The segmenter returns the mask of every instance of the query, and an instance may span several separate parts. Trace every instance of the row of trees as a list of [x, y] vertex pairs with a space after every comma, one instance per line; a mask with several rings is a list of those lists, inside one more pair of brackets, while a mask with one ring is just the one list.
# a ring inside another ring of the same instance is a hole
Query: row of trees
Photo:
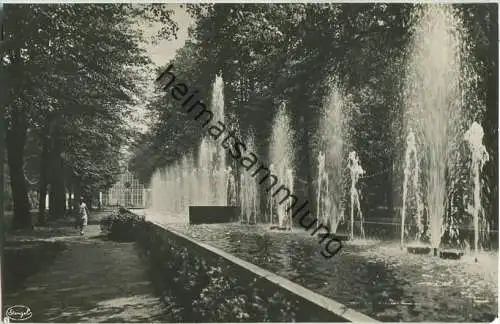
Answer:
[[[272, 122], [278, 102], [286, 99], [294, 130], [305, 130], [296, 133], [297, 177], [312, 183], [312, 167], [316, 160], [310, 156], [322, 106], [331, 86], [331, 80], [334, 75], [341, 87], [351, 94], [356, 108], [352, 113], [349, 133], [353, 135], [350, 141], [359, 153], [364, 168], [371, 172], [386, 171], [363, 180], [365, 185], [365, 208], [373, 209], [381, 205], [388, 208], [391, 215], [395, 205], [400, 204], [400, 189], [394, 185], [403, 174], [398, 162], [405, 146], [402, 131], [403, 102], [401, 98], [401, 83], [407, 56], [406, 49], [411, 38], [411, 28], [415, 21], [414, 4], [232, 4], [228, 5], [188, 5], [187, 9], [197, 22], [190, 32], [190, 37], [174, 58], [175, 73], [190, 82], [190, 88], [198, 89], [202, 98], [209, 100], [211, 86], [216, 74], [221, 73], [225, 83], [224, 95], [228, 119], [239, 120], [242, 134], [254, 129], [259, 155], [265, 159], [268, 153]], [[498, 178], [497, 131], [497, 16], [496, 5], [457, 5], [456, 9], [467, 29], [472, 53], [479, 68], [479, 97], [487, 106], [480, 122], [485, 128], [485, 143], [492, 157], [485, 169], [489, 203], [486, 212], [497, 223], [498, 196], [496, 182]], [[153, 121], [149, 133], [142, 136], [130, 165], [143, 181], [148, 181], [155, 170], [168, 165], [189, 151], [196, 152], [203, 130], [171, 101], [169, 94], [160, 94], [148, 105]], [[313, 185], [303, 187], [303, 193], [312, 197]]]
[[[161, 34], [166, 38], [175, 34], [176, 26], [170, 18], [172, 11], [163, 5], [142, 6], [126, 4], [8, 5], [4, 6], [4, 41], [0, 52], [2, 72], [6, 81], [6, 95], [1, 98], [1, 104], [5, 109], [5, 137], [8, 161], [8, 169], [14, 209], [13, 228], [30, 228], [32, 224], [27, 192], [31, 184], [39, 193], [40, 222], [45, 221], [45, 194], [50, 192], [50, 215], [58, 217], [64, 214], [66, 207], [66, 193], [73, 193], [74, 197], [89, 196], [112, 185], [123, 166], [123, 148], [134, 133], [127, 126], [127, 118], [131, 115], [131, 107], [142, 100], [145, 71], [151, 63], [141, 45], [145, 41], [138, 25], [146, 21], [159, 20], [165, 24]], [[26, 174], [33, 175], [39, 181], [27, 182]]]

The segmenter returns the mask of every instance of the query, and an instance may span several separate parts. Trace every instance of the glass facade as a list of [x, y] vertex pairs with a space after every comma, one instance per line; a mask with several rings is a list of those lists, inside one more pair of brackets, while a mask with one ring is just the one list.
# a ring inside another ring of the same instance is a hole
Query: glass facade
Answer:
[[119, 181], [103, 196], [103, 200], [104, 205], [112, 206], [121, 205], [119, 206], [129, 207], [144, 208], [148, 205], [147, 203], [149, 194], [148, 193], [149, 190], [145, 188], [143, 184], [138, 181], [130, 172], [127, 171], [121, 175]]

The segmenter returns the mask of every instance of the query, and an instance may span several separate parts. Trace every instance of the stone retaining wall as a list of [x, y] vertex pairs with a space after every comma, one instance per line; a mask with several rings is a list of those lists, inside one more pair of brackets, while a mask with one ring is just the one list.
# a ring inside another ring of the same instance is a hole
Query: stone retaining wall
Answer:
[[[138, 240], [153, 263], [152, 267], [156, 268], [161, 279], [152, 280], [155, 285], [162, 285], [164, 290], [177, 290], [177, 295], [182, 294], [176, 302], [184, 309], [178, 320], [194, 322], [233, 321], [258, 322], [268, 321], [277, 322], [377, 322], [374, 319], [348, 308], [341, 304], [268, 271], [211, 246], [197, 241], [164, 225], [147, 221], [142, 228]], [[176, 291], [169, 291], [169, 296], [176, 295]]]

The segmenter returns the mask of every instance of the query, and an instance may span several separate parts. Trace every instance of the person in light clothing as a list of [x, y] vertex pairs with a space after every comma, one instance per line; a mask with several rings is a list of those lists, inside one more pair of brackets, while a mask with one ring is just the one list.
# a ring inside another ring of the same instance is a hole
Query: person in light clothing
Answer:
[[84, 234], [84, 230], [88, 223], [88, 218], [89, 212], [88, 214], [88, 209], [84, 200], [83, 197], [80, 200], [79, 210], [80, 222], [80, 235], [82, 235]]

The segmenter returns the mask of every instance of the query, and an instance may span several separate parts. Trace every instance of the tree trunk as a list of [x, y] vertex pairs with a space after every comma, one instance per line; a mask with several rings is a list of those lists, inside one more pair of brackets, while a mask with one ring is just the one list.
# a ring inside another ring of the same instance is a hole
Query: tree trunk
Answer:
[[73, 180], [71, 172], [66, 175], [66, 181], [67, 179], [66, 185], [66, 189], [68, 196], [66, 206], [69, 211], [72, 211], [73, 209], [73, 200], [72, 196], [74, 192], [73, 185]]
[[15, 229], [28, 228], [32, 228], [32, 222], [30, 212], [30, 206], [27, 191], [27, 186], [23, 169], [24, 163], [24, 149], [27, 137], [27, 122], [23, 112], [17, 107], [12, 110], [12, 117], [10, 128], [7, 132], [6, 138], [9, 168], [14, 207], [14, 216], [12, 226]]
[[46, 202], [46, 196], [48, 192], [47, 188], [48, 186], [47, 182], [45, 181], [40, 180], [39, 195], [39, 206], [38, 210], [39, 224], [41, 225], [45, 225], [47, 220], [46, 215], [46, 207], [47, 209]]
[[46, 197], [48, 190], [48, 185], [50, 177], [49, 173], [50, 171], [50, 153], [49, 149], [50, 141], [48, 135], [43, 139], [43, 149], [41, 157], [40, 172], [39, 195], [39, 208], [38, 212], [39, 216], [39, 223], [42, 225], [46, 223]]
[[393, 188], [394, 181], [393, 176], [393, 160], [392, 158], [389, 162], [391, 166], [388, 171], [388, 182], [386, 186], [385, 185], [386, 191], [386, 198], [388, 215], [394, 215], [394, 209]]
[[49, 196], [50, 202], [49, 206], [51, 217], [58, 218], [63, 217], [66, 209], [66, 193], [64, 180], [64, 169], [63, 160], [61, 154], [61, 149], [59, 141], [56, 138], [53, 149], [51, 153], [51, 175], [50, 198]]
[[93, 195], [92, 194], [88, 194], [90, 195], [85, 196], [85, 202], [87, 206], [87, 207], [89, 210], [92, 209], [92, 199]]
[[80, 203], [80, 199], [82, 194], [81, 190], [81, 186], [79, 180], [76, 178], [74, 178], [73, 189], [74, 193], [73, 208], [77, 211], [78, 211], [78, 207]]

